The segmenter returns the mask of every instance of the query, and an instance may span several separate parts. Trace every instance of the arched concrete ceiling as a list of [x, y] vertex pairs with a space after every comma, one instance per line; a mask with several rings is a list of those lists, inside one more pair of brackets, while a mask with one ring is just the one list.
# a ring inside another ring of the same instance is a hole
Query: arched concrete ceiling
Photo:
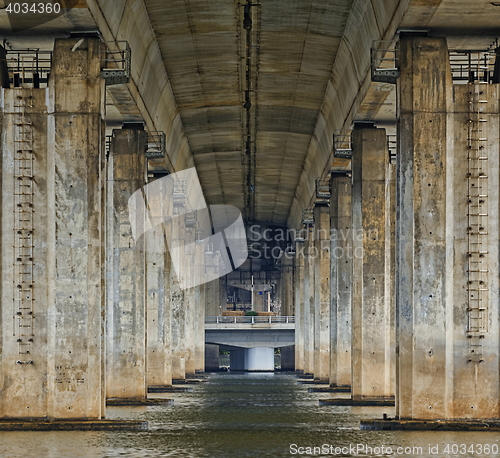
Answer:
[[[251, 8], [253, 26], [250, 32], [251, 48], [251, 66], [247, 68], [247, 45], [249, 38], [243, 26], [244, 5], [232, 0], [180, 0], [176, 1], [144, 0], [155, 33], [176, 102], [206, 197], [210, 204], [227, 204], [239, 207], [248, 219], [275, 224], [286, 224], [290, 209], [338, 50], [352, 5], [352, 0], [270, 0], [255, 2]], [[243, 106], [248, 86], [252, 105], [248, 118]], [[246, 154], [247, 124], [250, 123], [251, 157]]]

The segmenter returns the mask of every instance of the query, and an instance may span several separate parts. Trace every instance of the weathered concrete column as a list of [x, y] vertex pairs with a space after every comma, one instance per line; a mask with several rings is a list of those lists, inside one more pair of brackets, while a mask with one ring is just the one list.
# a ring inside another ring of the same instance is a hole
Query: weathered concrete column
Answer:
[[[194, 378], [195, 374], [195, 336], [196, 326], [195, 309], [196, 305], [195, 303], [196, 297], [195, 287], [191, 287], [184, 290], [184, 316], [185, 320], [184, 331], [185, 365], [185, 374], [186, 378]], [[186, 230], [184, 252], [184, 266], [186, 274], [189, 278], [194, 278], [196, 267], [195, 264], [195, 253], [196, 249], [195, 238], [195, 228], [196, 220], [191, 221], [192, 216], [188, 213], [186, 216]]]
[[[146, 315], [145, 300], [146, 278], [146, 260], [144, 248], [135, 243], [132, 237], [132, 224], [144, 225], [144, 221], [139, 218], [135, 221], [130, 220], [128, 202], [133, 193], [145, 186], [146, 170], [145, 150], [146, 142], [146, 132], [140, 128], [126, 128], [113, 131], [108, 166], [109, 171], [107, 205], [107, 277], [106, 281], [107, 297], [107, 398], [146, 398]], [[137, 233], [145, 232], [138, 229]]]
[[294, 284], [295, 288], [295, 345], [295, 370], [300, 373], [304, 373], [304, 301], [304, 247], [304, 242], [297, 241], [296, 244], [295, 269], [295, 280]]
[[219, 294], [219, 310], [224, 311], [226, 311], [227, 305], [227, 285], [224, 277], [221, 277], [219, 283], [219, 290], [218, 288]]
[[353, 183], [352, 188], [353, 264], [352, 317], [352, 399], [357, 400], [380, 398], [388, 398], [395, 395], [391, 390], [391, 378], [395, 368], [391, 368], [390, 337], [393, 330], [390, 326], [390, 302], [386, 297], [386, 276], [387, 272], [386, 253], [387, 247], [385, 233], [386, 211], [386, 172], [388, 157], [386, 135], [385, 130], [357, 125], [352, 134], [353, 153], [352, 164]]
[[[151, 229], [152, 235], [146, 248], [147, 290], [146, 302], [147, 312], [147, 386], [171, 386], [172, 382], [171, 355], [171, 321], [169, 273], [171, 266], [170, 254], [166, 245], [165, 232], [166, 228], [170, 229], [170, 225], [158, 224]], [[156, 210], [156, 217], [171, 216], [172, 212], [172, 202], [155, 195], [151, 196], [148, 193], [147, 198], [150, 213]], [[164, 195], [170, 196], [171, 192], [166, 191]]]
[[106, 415], [102, 399], [105, 382], [102, 371], [103, 351], [101, 337], [103, 314], [101, 296], [103, 260], [101, 256], [103, 173], [105, 163], [103, 122], [105, 86], [99, 75], [103, 47], [98, 39], [86, 39], [75, 52], [70, 52], [78, 39], [55, 40], [49, 89], [2, 89], [2, 107], [0, 113], [0, 134], [2, 139], [1, 174], [1, 290], [0, 341], [2, 360], [0, 367], [0, 418], [65, 419], [101, 419]]
[[284, 251], [281, 256], [280, 263], [280, 274], [276, 288], [278, 292], [278, 300], [281, 305], [281, 316], [293, 316], [295, 312], [294, 307], [293, 265], [294, 258], [290, 255], [288, 251]]
[[[219, 278], [208, 282], [204, 285], [205, 293], [205, 312], [206, 316], [220, 316], [219, 295], [219, 287], [221, 279]], [[219, 371], [219, 346], [209, 344], [205, 346], [205, 371]], [[210, 276], [211, 270], [210, 265], [213, 265], [214, 270], [218, 261], [218, 255], [205, 253], [205, 260]]]
[[274, 348], [259, 347], [255, 348], [244, 348], [244, 367], [245, 371], [259, 371], [274, 371]]
[[[195, 336], [196, 341], [195, 346], [195, 372], [205, 372], [205, 340], [204, 336], [205, 332], [205, 284], [203, 283], [195, 287], [195, 323], [196, 327]], [[195, 253], [195, 265], [197, 278], [201, 281], [205, 278], [205, 243], [201, 242], [196, 242]]]
[[219, 286], [221, 279], [215, 279], [205, 284], [205, 312], [207, 316], [220, 316], [220, 312], [219, 299], [220, 299]]
[[314, 284], [315, 306], [314, 315], [315, 326], [314, 330], [315, 336], [314, 350], [315, 352], [314, 379], [323, 383], [328, 383], [330, 370], [330, 211], [328, 205], [324, 205], [316, 204], [314, 211], [315, 230], [314, 253], [314, 258], [315, 280]]
[[398, 205], [397, 234], [397, 398], [396, 415], [401, 419], [490, 419], [499, 417], [499, 269], [498, 264], [499, 242], [499, 86], [477, 83], [452, 86], [446, 39], [402, 36], [400, 41], [401, 73], [399, 88], [399, 140], [400, 146], [397, 182]]
[[304, 325], [304, 374], [310, 375], [314, 375], [314, 328], [315, 310], [314, 273], [314, 227], [308, 227], [305, 234], [304, 251], [304, 290], [303, 294], [304, 298], [304, 317], [303, 321]]
[[[170, 301], [172, 313], [171, 329], [172, 345], [172, 380], [184, 380], [186, 375], [186, 355], [185, 344], [186, 310], [184, 302], [185, 297], [184, 290], [181, 289], [178, 274], [182, 276], [182, 272], [177, 273], [173, 267], [170, 270]], [[185, 220], [185, 214], [178, 214], [178, 208], [174, 202], [173, 218], [171, 224], [172, 237], [171, 235], [172, 245], [170, 248], [171, 256], [178, 256], [176, 260], [172, 259], [172, 264], [179, 266], [179, 270], [183, 270], [186, 266], [184, 251], [179, 248], [185, 244], [184, 240], [186, 235]]]
[[289, 346], [285, 347], [281, 347], [281, 371], [294, 371], [295, 369], [294, 361], [295, 355], [295, 346]]
[[396, 388], [396, 279], [395, 275], [396, 265], [396, 166], [394, 159], [391, 163], [387, 162], [386, 169], [386, 185], [385, 189], [386, 201], [385, 230], [386, 244], [385, 257], [386, 261], [385, 268], [385, 294], [386, 308], [389, 312], [386, 317], [386, 324], [389, 328], [388, 343], [386, 347], [387, 357], [390, 361], [391, 372], [390, 373], [390, 392], [395, 394]]
[[168, 278], [170, 266], [169, 252], [162, 254], [156, 253], [147, 253], [147, 284], [148, 288], [147, 301], [147, 335], [148, 339], [147, 348], [147, 386], [156, 386], [161, 385], [168, 386], [172, 385], [171, 352], [170, 342], [171, 338], [171, 313], [169, 299]]
[[331, 238], [330, 267], [331, 271], [330, 310], [330, 377], [329, 381], [331, 386], [351, 387], [351, 322], [352, 264], [353, 257], [352, 244], [352, 233], [351, 178], [346, 176], [332, 175], [331, 186], [330, 212], [331, 216]]
[[294, 258], [286, 252], [283, 252], [281, 259], [281, 269], [279, 283], [279, 299], [281, 303], [281, 316], [293, 316], [295, 312], [294, 309], [294, 294], [293, 275], [294, 265], [293, 267]]

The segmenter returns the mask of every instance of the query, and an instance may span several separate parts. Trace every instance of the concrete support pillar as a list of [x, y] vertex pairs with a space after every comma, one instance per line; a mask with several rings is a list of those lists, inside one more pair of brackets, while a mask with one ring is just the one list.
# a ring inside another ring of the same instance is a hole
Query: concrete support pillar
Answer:
[[396, 415], [401, 419], [499, 419], [499, 269], [498, 264], [499, 242], [499, 86], [484, 84], [452, 85], [446, 39], [402, 35], [400, 43], [401, 75], [399, 86], [399, 150], [397, 184], [397, 235], [396, 242], [397, 276], [397, 368]]
[[385, 235], [386, 213], [386, 173], [388, 157], [385, 129], [361, 126], [354, 129], [352, 136], [353, 152], [352, 165], [353, 183], [352, 187], [353, 257], [352, 324], [352, 396], [355, 400], [383, 398], [395, 396], [391, 389], [391, 379], [394, 368], [391, 368], [391, 333], [395, 331], [390, 326], [390, 302], [386, 297], [386, 275], [389, 268], [386, 261], [387, 244]]
[[219, 345], [205, 344], [205, 372], [215, 372], [219, 370]]
[[[219, 301], [219, 289], [220, 279], [216, 279], [204, 284], [205, 298], [205, 316], [220, 316]], [[209, 344], [205, 346], [205, 371], [207, 372], [219, 370], [219, 346]], [[208, 275], [211, 273], [210, 269], [212, 269], [211, 265], [216, 263], [218, 260], [217, 256], [214, 254], [205, 253], [205, 261], [207, 270], [209, 270]]]
[[304, 290], [303, 294], [304, 298], [304, 316], [303, 320], [304, 326], [304, 374], [310, 375], [314, 375], [314, 330], [315, 308], [315, 303], [314, 280], [315, 276], [314, 261], [314, 228], [311, 227], [306, 229], [306, 238], [304, 244]]
[[[195, 328], [195, 372], [205, 372], [205, 340], [204, 336], [205, 332], [205, 284], [204, 283], [195, 287]], [[195, 248], [195, 263], [196, 275], [200, 282], [203, 281], [205, 274], [205, 246], [203, 242], [197, 242]]]
[[233, 371], [244, 371], [246, 366], [245, 367], [245, 363], [246, 349], [242, 348], [241, 349], [233, 350], [230, 351], [230, 370]]
[[226, 311], [227, 307], [227, 289], [226, 280], [224, 277], [219, 279], [219, 289], [218, 287], [219, 295], [219, 315], [220, 315], [222, 311]]
[[386, 264], [385, 287], [385, 292], [386, 310], [390, 310], [386, 317], [386, 326], [391, 330], [387, 336], [388, 342], [386, 347], [387, 357], [390, 361], [391, 372], [390, 373], [390, 392], [395, 394], [396, 388], [396, 280], [395, 276], [396, 264], [396, 170], [396, 164], [392, 163], [387, 163], [386, 168], [386, 186], [385, 190], [386, 202], [385, 229], [386, 246], [385, 255]]
[[281, 316], [293, 316], [295, 312], [294, 309], [294, 301], [293, 266], [293, 257], [286, 252], [281, 256], [281, 269], [279, 283], [279, 300], [281, 304]]
[[304, 316], [304, 264], [304, 242], [297, 241], [296, 244], [295, 269], [295, 280], [294, 284], [295, 296], [295, 328], [295, 368], [297, 372], [304, 372]]
[[324, 204], [316, 204], [314, 209], [315, 233], [313, 260], [314, 264], [314, 299], [315, 303], [314, 310], [315, 317], [314, 336], [314, 350], [315, 354], [314, 361], [314, 379], [323, 383], [328, 383], [330, 370], [330, 211], [328, 205]]
[[132, 237], [132, 224], [143, 225], [144, 221], [130, 221], [128, 202], [131, 194], [145, 186], [146, 164], [145, 156], [146, 132], [141, 129], [125, 129], [113, 131], [108, 165], [109, 169], [107, 211], [107, 333], [107, 398], [144, 398], [146, 394], [146, 311], [145, 306], [146, 272], [145, 251], [135, 243]]
[[219, 285], [220, 279], [216, 279], [206, 283], [205, 286], [205, 312], [206, 316], [220, 316], [219, 303]]
[[[222, 278], [218, 278], [209, 282], [205, 283], [205, 310], [206, 316], [220, 316], [222, 310], [220, 306], [220, 294]], [[211, 276], [217, 271], [219, 263], [219, 254], [215, 253], [205, 253], [205, 261], [207, 272], [207, 276]]]
[[101, 256], [103, 173], [105, 163], [103, 122], [105, 86], [99, 75], [103, 47], [98, 39], [85, 39], [76, 52], [70, 52], [78, 39], [55, 40], [49, 89], [3, 89], [0, 116], [0, 132], [2, 140], [1, 173], [1, 288], [0, 342], [2, 361], [0, 368], [0, 418], [63, 419], [102, 419], [105, 415], [103, 397], [104, 377], [102, 371], [103, 349], [101, 340], [103, 315], [102, 302], [102, 271], [104, 262]]
[[295, 302], [295, 257], [290, 257], [288, 264], [285, 280], [286, 295], [287, 305], [287, 316], [295, 316], [296, 311], [295, 308], [296, 307]]
[[[196, 302], [196, 294], [195, 287], [184, 289], [184, 307], [185, 311], [184, 316], [185, 319], [184, 330], [185, 368], [185, 376], [188, 378], [194, 378], [195, 374], [195, 332], [197, 331], [195, 314]], [[195, 261], [196, 250], [195, 237], [195, 224], [190, 219], [190, 213], [186, 217], [186, 230], [184, 252], [184, 266], [187, 278], [194, 278], [196, 270]]]
[[274, 371], [274, 348], [256, 347], [258, 348], [248, 348], [244, 349], [245, 371]]
[[353, 259], [352, 242], [352, 233], [351, 178], [346, 176], [333, 175], [331, 181], [331, 198], [330, 203], [331, 225], [331, 238], [330, 267], [331, 271], [330, 310], [330, 377], [329, 381], [331, 386], [350, 387], [351, 383], [351, 304], [352, 282], [352, 263]]
[[281, 347], [281, 371], [294, 371], [295, 369], [294, 359], [295, 357], [295, 346], [289, 346], [285, 347]]
[[[185, 347], [186, 343], [186, 322], [185, 293], [180, 286], [179, 276], [183, 272], [176, 272], [174, 268], [171, 268], [169, 277], [170, 283], [170, 301], [172, 313], [171, 331], [172, 343], [172, 380], [181, 380], [185, 379], [186, 373], [186, 351]], [[183, 251], [178, 247], [183, 247], [186, 234], [185, 221], [185, 214], [178, 215], [178, 207], [174, 204], [173, 218], [171, 224], [172, 237], [171, 238], [173, 247], [169, 251], [179, 259], [172, 260], [172, 264], [178, 266], [181, 271], [186, 268], [186, 260]]]
[[255, 371], [259, 372], [266, 371], [274, 371], [274, 348], [256, 347], [258, 348], [243, 348], [230, 351], [230, 371], [248, 371], [250, 372]]
[[[147, 315], [147, 386], [170, 386], [172, 382], [171, 353], [171, 319], [169, 274], [171, 266], [170, 254], [165, 242], [165, 228], [171, 226], [157, 225], [151, 229], [153, 234], [149, 243], [146, 247], [147, 291], [146, 301]], [[147, 199], [149, 206], [150, 212], [157, 211], [158, 215], [172, 215], [171, 202], [164, 201], [157, 196], [148, 195]], [[170, 208], [164, 208], [168, 204]]]

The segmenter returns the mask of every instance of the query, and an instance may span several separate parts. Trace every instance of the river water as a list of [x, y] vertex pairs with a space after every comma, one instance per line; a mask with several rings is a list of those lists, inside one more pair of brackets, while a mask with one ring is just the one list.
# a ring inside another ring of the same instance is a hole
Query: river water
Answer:
[[[308, 393], [307, 388], [312, 385], [298, 385], [296, 375], [276, 373], [245, 374], [241, 373], [219, 373], [210, 375], [207, 383], [195, 385], [193, 392], [167, 395], [175, 400], [174, 406], [136, 407], [116, 407], [107, 409], [107, 418], [148, 420], [150, 431], [114, 432], [16, 432], [0, 433], [0, 458], [33, 458], [176, 457], [215, 458], [266, 457], [273, 458], [299, 456], [375, 456], [432, 457], [465, 456], [476, 457], [500, 455], [500, 434], [471, 432], [372, 432], [359, 430], [359, 419], [381, 418], [384, 412], [393, 417], [393, 408], [319, 407], [318, 399], [333, 396], [329, 393]], [[491, 446], [488, 454], [484, 452], [485, 445]], [[445, 453], [447, 444], [451, 453]]]

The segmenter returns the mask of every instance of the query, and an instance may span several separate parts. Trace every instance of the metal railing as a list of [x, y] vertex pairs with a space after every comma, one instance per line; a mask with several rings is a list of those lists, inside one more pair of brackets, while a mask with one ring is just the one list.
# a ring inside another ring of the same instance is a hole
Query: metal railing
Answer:
[[371, 73], [372, 81], [385, 83], [396, 84], [400, 74], [399, 65], [399, 50], [395, 43], [390, 41], [374, 41], [371, 50]]
[[130, 81], [131, 69], [131, 50], [127, 41], [119, 41], [115, 42], [106, 42], [106, 53], [102, 63], [101, 77], [106, 80], [106, 85], [111, 85], [128, 83]]
[[463, 84], [477, 82], [492, 83], [495, 67], [495, 63], [497, 56], [495, 52], [485, 51], [449, 51], [449, 58], [453, 81], [454, 83]]
[[205, 324], [256, 324], [260, 323], [279, 324], [291, 324], [295, 323], [295, 316], [205, 316]]
[[348, 159], [352, 158], [352, 151], [351, 132], [345, 131], [335, 131], [333, 140], [334, 156], [336, 158], [346, 158]]
[[284, 251], [285, 252], [287, 256], [295, 256], [296, 252], [295, 245], [292, 243], [288, 243]]
[[307, 226], [312, 225], [314, 225], [314, 207], [304, 207], [302, 211], [302, 224]]
[[330, 179], [329, 178], [323, 179], [324, 178], [319, 178], [317, 179], [316, 180], [316, 198], [321, 199], [329, 199], [331, 195], [330, 183]]
[[51, 72], [52, 58], [52, 52], [26, 49], [21, 50], [6, 50], [6, 56], [5, 60], [8, 71], [9, 84], [13, 87], [44, 88], [48, 86], [49, 77]]
[[387, 135], [387, 142], [389, 157], [389, 161], [392, 165], [396, 163], [397, 155], [397, 135], [395, 135], [389, 134], [391, 135]]
[[149, 159], [164, 158], [166, 153], [166, 136], [164, 132], [160, 131], [156, 131], [154, 132], [148, 132], [147, 137], [147, 146], [145, 156]]

